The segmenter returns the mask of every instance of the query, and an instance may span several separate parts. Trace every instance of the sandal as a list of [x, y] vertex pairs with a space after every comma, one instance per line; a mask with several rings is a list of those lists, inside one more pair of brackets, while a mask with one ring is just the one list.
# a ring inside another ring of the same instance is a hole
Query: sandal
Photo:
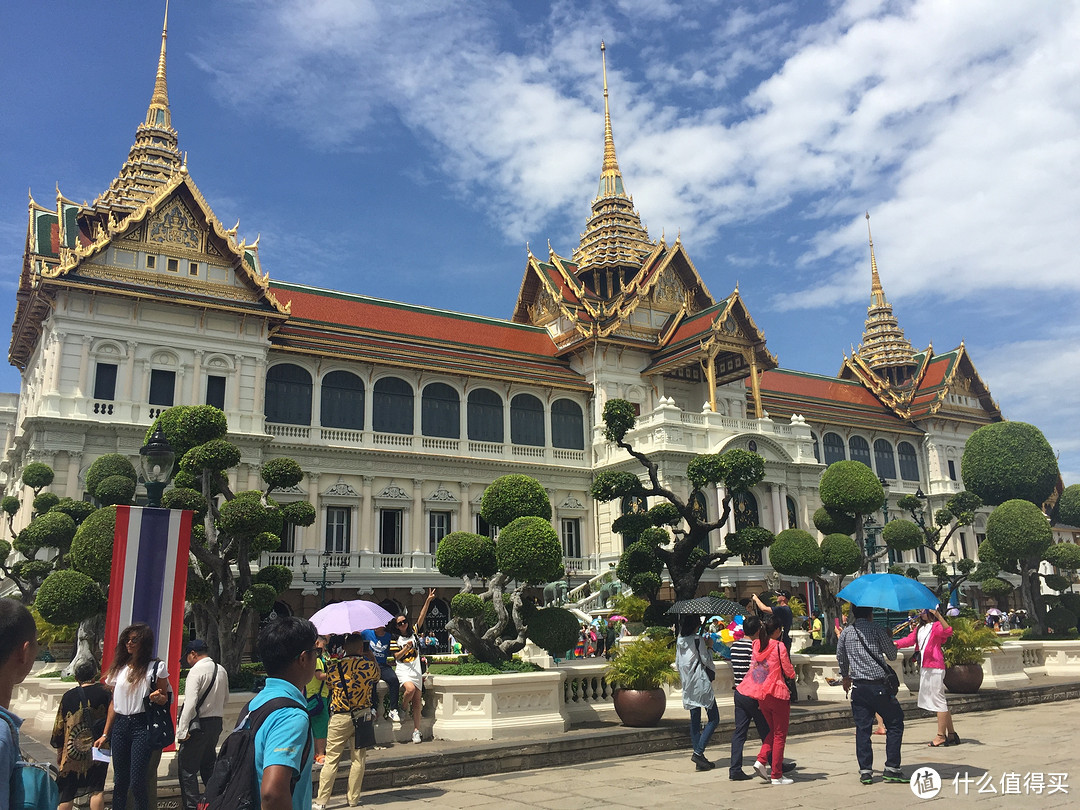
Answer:
[[946, 745], [953, 746], [961, 744], [962, 740], [957, 733], [954, 732], [948, 735]]
[[[934, 740], [928, 743], [928, 747], [934, 747], [932, 748], [943, 747], [950, 745], [948, 738], [937, 735]], [[941, 743], [936, 741], [941, 738]]]

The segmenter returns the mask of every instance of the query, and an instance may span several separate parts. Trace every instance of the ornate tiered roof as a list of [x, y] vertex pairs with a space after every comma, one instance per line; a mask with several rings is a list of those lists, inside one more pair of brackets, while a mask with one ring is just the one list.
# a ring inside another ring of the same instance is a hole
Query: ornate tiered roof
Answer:
[[912, 359], [915, 352], [900, 326], [886, 297], [881, 283], [875, 256], [869, 222], [870, 216], [868, 211], [866, 215], [870, 249], [872, 280], [871, 299], [861, 343], [856, 351], [861, 361], [870, 369], [888, 378], [894, 384], [901, 384], [909, 377], [912, 370]]

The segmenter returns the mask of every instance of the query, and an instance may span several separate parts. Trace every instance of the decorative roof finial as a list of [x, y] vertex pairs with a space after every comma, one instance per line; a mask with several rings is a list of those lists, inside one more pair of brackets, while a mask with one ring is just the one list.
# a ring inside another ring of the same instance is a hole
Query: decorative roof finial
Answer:
[[606, 71], [606, 45], [602, 40], [601, 45], [603, 76], [603, 90], [605, 121], [604, 152], [600, 185], [598, 192], [598, 197], [618, 196], [626, 197], [621, 174], [617, 161], [610, 114], [608, 85]]
[[880, 307], [886, 304], [885, 298], [878, 271], [870, 227], [870, 215], [868, 210], [865, 215], [867, 222], [872, 272], [872, 300], [871, 305]]
[[166, 0], [161, 45], [154, 89], [149, 109], [147, 115], [146, 124], [171, 126], [167, 87], [166, 64], [166, 53], [168, 6], [168, 0]]
[[871, 300], [865, 324], [862, 340], [857, 350], [853, 350], [853, 356], [857, 353], [867, 366], [876, 371], [898, 367], [902, 369], [911, 365], [914, 350], [901, 329], [883, 290], [876, 262], [869, 222], [870, 216], [868, 211], [866, 215], [871, 258], [872, 278]]

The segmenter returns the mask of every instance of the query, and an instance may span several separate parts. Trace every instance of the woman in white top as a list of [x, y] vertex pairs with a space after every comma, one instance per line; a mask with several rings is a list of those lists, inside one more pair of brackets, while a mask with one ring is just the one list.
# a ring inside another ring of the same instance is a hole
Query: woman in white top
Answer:
[[399, 615], [393, 621], [393, 627], [398, 636], [391, 642], [390, 651], [396, 662], [396, 675], [404, 690], [404, 710], [412, 709], [413, 724], [412, 743], [421, 743], [422, 677], [422, 665], [420, 653], [420, 641], [418, 635], [423, 626], [429, 607], [435, 596], [435, 589], [430, 589], [414, 629], [406, 615]]
[[151, 753], [147, 738], [146, 699], [162, 706], [168, 702], [168, 674], [164, 663], [157, 660], [153, 674], [149, 672], [154, 649], [154, 635], [147, 624], [137, 623], [124, 629], [120, 634], [112, 663], [104, 682], [114, 690], [103, 735], [94, 744], [99, 748], [111, 742], [112, 763], [114, 773], [113, 810], [126, 810], [128, 790], [131, 790], [136, 810], [149, 810], [147, 767]]

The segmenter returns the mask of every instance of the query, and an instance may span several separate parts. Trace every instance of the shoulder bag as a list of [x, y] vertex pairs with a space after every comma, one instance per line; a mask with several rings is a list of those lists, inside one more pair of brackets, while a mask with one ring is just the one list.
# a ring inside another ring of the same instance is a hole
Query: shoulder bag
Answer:
[[218, 664], [213, 661], [213, 672], [211, 680], [204, 692], [200, 696], [196, 704], [193, 716], [188, 725], [189, 733], [197, 733], [202, 731], [200, 718], [198, 714], [205, 700], [213, 689], [218, 671]]
[[[354, 728], [354, 747], [358, 749], [365, 749], [374, 747], [375, 743], [374, 724], [372, 720], [372, 713], [369, 708], [365, 707], [361, 709], [349, 709]], [[342, 673], [342, 669], [339, 665], [336, 670], [339, 682], [347, 704], [349, 692]]]
[[145, 699], [145, 709], [147, 729], [147, 745], [152, 749], [164, 749], [175, 742], [175, 729], [170, 711], [171, 697], [171, 691], [167, 691], [166, 695], [170, 698], [164, 705], [159, 705], [151, 701], [149, 696], [154, 690], [160, 660], [154, 658], [149, 669], [149, 691]]
[[899, 689], [899, 678], [894, 669], [885, 662], [884, 655], [879, 659], [870, 650], [862, 636], [856, 628], [855, 634], [859, 641], [872, 659], [882, 667], [884, 672], [886, 688], [892, 696], [897, 696]]

